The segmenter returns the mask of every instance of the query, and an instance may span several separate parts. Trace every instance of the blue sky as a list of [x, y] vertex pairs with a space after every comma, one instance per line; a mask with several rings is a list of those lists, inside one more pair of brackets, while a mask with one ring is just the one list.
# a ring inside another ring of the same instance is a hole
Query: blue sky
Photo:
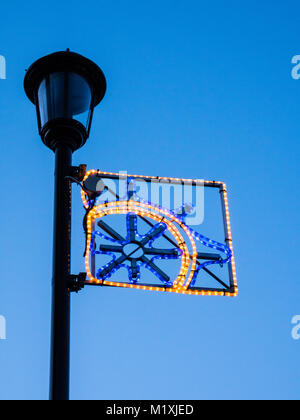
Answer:
[[[87, 163], [89, 167], [112, 171], [127, 170], [132, 173], [224, 180], [228, 184], [240, 293], [237, 299], [188, 297], [89, 287], [72, 298], [71, 399], [300, 399], [299, 342], [291, 339], [292, 317], [300, 313], [300, 289], [298, 260], [299, 208], [298, 178], [299, 174], [300, 82], [291, 78], [292, 57], [300, 52], [299, 20], [300, 5], [295, 1], [280, 2], [196, 1], [93, 1], [64, 3], [54, 0], [51, 4], [34, 1], [7, 3], [1, 7], [0, 52], [7, 60], [7, 80], [0, 80], [0, 107], [2, 187], [0, 314], [7, 319], [7, 341], [0, 341], [0, 399], [44, 399], [48, 398], [53, 192], [53, 155], [43, 145], [38, 136], [34, 109], [25, 96], [23, 89], [24, 70], [39, 57], [58, 50], [69, 48], [90, 58], [102, 67], [108, 80], [107, 95], [95, 114], [90, 140], [85, 147], [74, 155], [74, 164]], [[81, 224], [83, 213], [78, 189], [74, 186], [73, 205], [73, 272], [81, 271], [83, 238]]]

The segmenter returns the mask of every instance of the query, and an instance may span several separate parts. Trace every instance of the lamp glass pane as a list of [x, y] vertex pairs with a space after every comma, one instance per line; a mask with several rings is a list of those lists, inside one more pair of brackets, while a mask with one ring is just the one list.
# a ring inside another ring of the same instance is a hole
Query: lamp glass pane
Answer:
[[41, 125], [43, 126], [48, 122], [54, 119], [61, 118], [73, 119], [82, 123], [88, 129], [89, 123], [92, 95], [90, 87], [86, 80], [79, 75], [74, 73], [59, 72], [51, 74], [41, 82], [38, 92], [38, 96], [40, 113]]

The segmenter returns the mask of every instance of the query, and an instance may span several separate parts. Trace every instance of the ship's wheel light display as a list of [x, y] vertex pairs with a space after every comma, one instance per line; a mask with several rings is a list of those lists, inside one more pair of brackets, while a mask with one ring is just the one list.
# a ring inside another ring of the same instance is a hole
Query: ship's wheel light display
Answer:
[[[233, 253], [226, 186], [222, 183], [218, 183], [222, 199], [222, 205], [225, 223], [226, 245], [205, 236], [191, 228], [185, 221], [187, 215], [192, 209], [192, 204], [186, 203], [179, 209], [171, 210], [145, 200], [140, 197], [136, 191], [135, 181], [140, 177], [126, 174], [126, 194], [120, 197], [115, 193], [115, 200], [110, 201], [102, 200], [101, 194], [107, 190], [105, 180], [120, 174], [107, 173], [93, 170], [87, 173], [84, 181], [92, 182], [92, 178], [96, 175], [99, 179], [100, 190], [97, 197], [89, 195], [85, 189], [82, 190], [82, 199], [87, 212], [84, 221], [86, 236], [85, 265], [88, 278], [87, 284], [186, 294], [197, 295], [236, 296], [238, 292], [236, 280], [235, 263]], [[200, 271], [208, 272], [218, 283], [218, 287], [212, 288], [197, 286]], [[209, 265], [221, 267], [229, 266], [230, 284], [226, 284], [208, 269]], [[112, 215], [125, 223], [125, 235], [111, 225]], [[202, 252], [204, 247], [211, 252]], [[139, 229], [143, 223], [143, 233]], [[143, 278], [148, 278], [146, 283]]]

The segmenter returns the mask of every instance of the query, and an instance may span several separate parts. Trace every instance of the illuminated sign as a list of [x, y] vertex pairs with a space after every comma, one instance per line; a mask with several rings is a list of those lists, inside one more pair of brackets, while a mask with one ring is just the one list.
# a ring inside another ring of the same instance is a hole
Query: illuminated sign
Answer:
[[[236, 296], [238, 292], [228, 205], [227, 186], [221, 182], [172, 178], [151, 177], [103, 172], [92, 170], [87, 173], [83, 183], [82, 198], [86, 211], [84, 223], [86, 234], [85, 264], [88, 277], [87, 284], [194, 295], [225, 296]], [[207, 237], [195, 227], [195, 220], [200, 221], [200, 227], [205, 226], [202, 222], [206, 217], [195, 216], [195, 188], [204, 190], [207, 188], [219, 191], [221, 200], [223, 234], [225, 234], [224, 243]], [[178, 194], [168, 198], [169, 203], [181, 202], [181, 206], [171, 209], [151, 200], [151, 188], [166, 184], [178, 191], [185, 189], [185, 196], [190, 193], [191, 202], [186, 202], [184, 197], [178, 200]], [[210, 277], [208, 286], [203, 279], [202, 273]], [[219, 273], [227, 272], [225, 280], [220, 278]], [[220, 271], [216, 274], [212, 269], [216, 267]]]

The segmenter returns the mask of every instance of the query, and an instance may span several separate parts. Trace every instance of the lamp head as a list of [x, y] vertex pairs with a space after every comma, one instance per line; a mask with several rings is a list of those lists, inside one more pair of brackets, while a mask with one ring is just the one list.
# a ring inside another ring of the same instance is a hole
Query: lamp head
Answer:
[[102, 101], [106, 91], [106, 79], [101, 69], [92, 61], [76, 53], [68, 51], [54, 53], [38, 60], [27, 70], [24, 82], [25, 93], [36, 107], [39, 131], [44, 144], [54, 151], [59, 143], [65, 143], [75, 151], [84, 145], [89, 136], [94, 108]]

